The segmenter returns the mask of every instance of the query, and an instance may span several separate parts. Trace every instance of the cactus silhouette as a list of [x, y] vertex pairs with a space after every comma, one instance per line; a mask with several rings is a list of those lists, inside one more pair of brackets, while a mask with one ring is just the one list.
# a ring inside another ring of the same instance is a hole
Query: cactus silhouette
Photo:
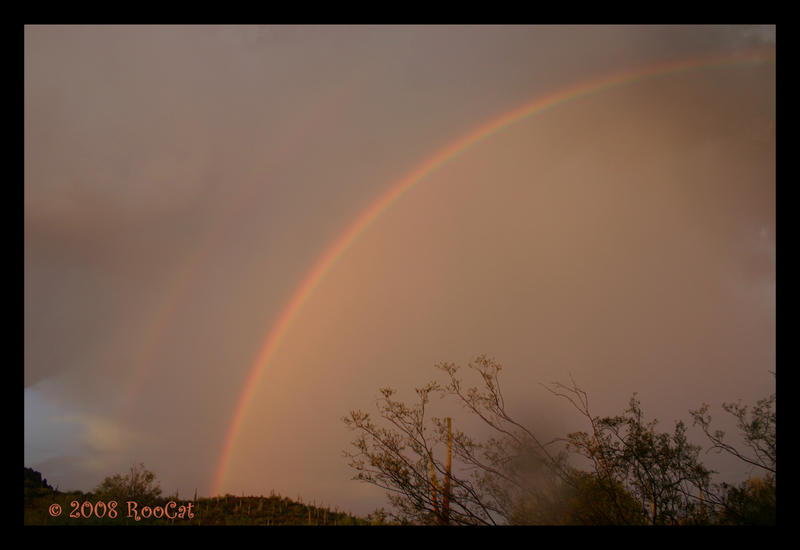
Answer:
[[[429, 452], [430, 464], [430, 475], [431, 497], [434, 511], [437, 521], [440, 525], [449, 525], [449, 520], [451, 481], [451, 470], [452, 462], [451, 458], [452, 444], [451, 417], [447, 417], [447, 447], [446, 470], [443, 488], [440, 486], [435, 473], [435, 469], [432, 451]], [[442, 495], [439, 498], [438, 494]]]

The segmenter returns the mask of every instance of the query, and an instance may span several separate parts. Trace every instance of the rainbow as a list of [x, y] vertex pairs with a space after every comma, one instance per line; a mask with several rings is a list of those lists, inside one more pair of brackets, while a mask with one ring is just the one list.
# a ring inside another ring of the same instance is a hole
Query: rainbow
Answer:
[[422, 180], [465, 151], [505, 129], [529, 117], [559, 105], [590, 95], [653, 77], [706, 68], [733, 64], [773, 62], [775, 58], [774, 48], [729, 54], [707, 56], [630, 70], [563, 89], [518, 108], [488, 122], [446, 146], [396, 183], [362, 212], [333, 242], [316, 262], [296, 289], [267, 335], [250, 370], [230, 422], [213, 485], [212, 494], [219, 495], [225, 480], [229, 463], [240, 429], [261, 377], [298, 314], [328, 272], [359, 236], [385, 211]]
[[[186, 301], [191, 291], [192, 274], [199, 270], [203, 252], [218, 246], [224, 234], [221, 229], [233, 219], [242, 206], [250, 200], [257, 187], [259, 178], [253, 177], [230, 203], [222, 205], [220, 215], [213, 219], [191, 250], [187, 252], [167, 281], [162, 292], [163, 298], [144, 327], [144, 332], [136, 354], [133, 358], [133, 365], [120, 393], [121, 397], [116, 403], [114, 414], [121, 419], [129, 416], [146, 387], [156, 366], [154, 357], [170, 323]], [[352, 95], [353, 90], [359, 82], [355, 79], [341, 81], [329, 91], [324, 100], [316, 103], [297, 120], [291, 130], [283, 135], [279, 147], [272, 150], [267, 160], [252, 169], [253, 174], [266, 172], [271, 164], [302, 150], [303, 140], [324, 125]]]

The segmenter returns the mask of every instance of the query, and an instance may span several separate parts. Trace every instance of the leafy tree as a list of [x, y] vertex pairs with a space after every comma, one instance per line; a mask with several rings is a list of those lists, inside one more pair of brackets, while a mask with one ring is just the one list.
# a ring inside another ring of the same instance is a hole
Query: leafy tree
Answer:
[[[394, 389], [382, 389], [378, 405], [379, 418], [375, 420], [367, 413], [353, 410], [343, 421], [358, 434], [351, 452], [345, 452], [359, 479], [386, 489], [399, 522], [430, 524], [526, 524], [665, 525], [723, 523], [774, 523], [775, 497], [775, 397], [760, 401], [752, 410], [740, 404], [724, 406], [737, 419], [751, 453], [746, 455], [724, 442], [723, 432], [711, 432], [706, 408], [691, 413], [717, 448], [764, 470], [767, 475], [738, 487], [711, 485], [712, 472], [700, 460], [700, 446], [688, 442], [686, 425], [679, 420], [672, 431], [659, 431], [657, 420], [647, 421], [635, 393], [622, 415], [603, 417], [592, 415], [587, 394], [576, 385], [554, 384], [546, 388], [556, 396], [566, 399], [586, 420], [589, 428], [546, 443], [508, 414], [499, 379], [501, 365], [481, 355], [468, 365], [482, 383], [477, 387], [465, 387], [457, 366], [446, 362], [436, 366], [449, 377], [446, 383], [431, 382], [417, 390], [418, 404], [409, 406], [395, 398]], [[495, 432], [493, 436], [480, 443], [459, 430], [450, 431], [450, 419], [427, 418], [431, 396], [453, 399]], [[447, 463], [442, 462], [436, 448], [447, 447]], [[577, 458], [582, 468], [573, 464]]]
[[[514, 522], [521, 517], [519, 503], [522, 498], [542, 503], [558, 495], [562, 485], [571, 482], [562, 454], [553, 453], [531, 432], [507, 413], [498, 375], [502, 367], [484, 355], [469, 364], [469, 368], [478, 374], [482, 382], [481, 387], [464, 388], [456, 365], [447, 362], [436, 366], [450, 378], [444, 386], [434, 381], [416, 390], [419, 400], [417, 405], [409, 406], [396, 399], [394, 390], [387, 388], [381, 390], [382, 397], [378, 402], [379, 415], [386, 425], [380, 426], [365, 412], [353, 411], [343, 421], [359, 435], [353, 444], [356, 452], [345, 452], [357, 474], [355, 478], [386, 489], [390, 502], [396, 511], [395, 519], [404, 522], [427, 524], [491, 525]], [[498, 434], [481, 444], [459, 430], [451, 431], [449, 422], [435, 417], [428, 419], [427, 410], [431, 396], [436, 395], [456, 400]], [[448, 448], [448, 463], [442, 463], [435, 451], [438, 445]]]
[[[639, 524], [644, 516], [650, 524], [702, 523], [706, 521], [707, 511], [704, 495], [709, 495], [711, 472], [699, 460], [700, 447], [689, 443], [686, 436], [686, 428], [683, 422], [677, 422], [673, 433], [656, 431], [657, 421], [645, 422], [640, 403], [634, 394], [624, 415], [609, 417], [595, 417], [590, 413], [587, 394], [573, 383], [571, 387], [555, 383], [551, 389], [555, 395], [565, 398], [588, 420], [591, 431], [571, 433], [563, 440], [568, 448], [589, 461], [595, 490], [602, 490], [606, 495], [606, 505], [611, 504], [613, 523]], [[624, 501], [626, 494], [632, 495], [641, 506], [631, 506], [630, 500]]]
[[598, 525], [643, 524], [647, 523], [647, 518], [642, 509], [640, 502], [625, 487], [621, 482], [612, 480], [605, 480], [588, 472], [583, 472], [576, 469], [573, 473], [576, 485], [566, 496], [563, 512], [562, 523], [570, 525]]
[[719, 523], [727, 525], [776, 525], [776, 483], [774, 478], [766, 477], [754, 477], [737, 486], [723, 485], [725, 492], [723, 503], [719, 516]]
[[[404, 522], [427, 524], [443, 523], [468, 524], [495, 524], [492, 514], [498, 512], [497, 507], [491, 505], [474, 480], [451, 473], [448, 478], [446, 467], [434, 454], [435, 445], [444, 441], [426, 425], [425, 409], [433, 388], [429, 386], [416, 390], [421, 399], [419, 405], [410, 407], [394, 399], [392, 389], [381, 389], [383, 397], [379, 403], [380, 416], [394, 425], [393, 429], [377, 426], [368, 413], [353, 411], [345, 421], [348, 426], [361, 432], [353, 444], [358, 452], [345, 454], [350, 458], [350, 465], [358, 471], [356, 478], [389, 490], [388, 499], [399, 513], [395, 519]], [[439, 498], [436, 492], [436, 472], [450, 480], [447, 518], [443, 520], [439, 507]], [[457, 432], [455, 438], [462, 447], [470, 448], [474, 445], [462, 432]]]
[[734, 403], [724, 403], [723, 408], [736, 418], [738, 428], [744, 439], [744, 443], [750, 452], [744, 452], [725, 442], [725, 433], [720, 430], [711, 431], [711, 418], [708, 412], [709, 405], [705, 404], [699, 409], [691, 412], [695, 425], [699, 425], [707, 437], [713, 444], [712, 448], [733, 455], [742, 461], [763, 471], [767, 476], [776, 477], [776, 397], [774, 393], [769, 397], [758, 401], [755, 407], [751, 410], [740, 402]]
[[24, 467], [24, 484], [25, 498], [32, 496], [48, 494], [52, 494], [54, 491], [53, 487], [48, 484], [47, 479], [43, 479], [41, 473], [30, 468]]
[[366, 520], [371, 525], [385, 525], [389, 524], [389, 516], [383, 508], [378, 508], [380, 509], [375, 509], [372, 513], [368, 514]]
[[604, 481], [588, 472], [572, 469], [570, 483], [562, 483], [556, 492], [550, 493], [547, 498], [532, 499], [528, 498], [518, 499], [510, 523], [524, 525], [538, 524], [557, 525], [606, 525], [629, 524], [647, 524], [647, 519], [639, 502], [620, 483], [615, 482], [610, 486]]
[[143, 463], [132, 465], [129, 473], [123, 476], [119, 474], [106, 478], [94, 491], [96, 495], [106, 500], [116, 500], [122, 502], [130, 500], [135, 501], [141, 505], [147, 505], [156, 502], [161, 495], [162, 491], [154, 473], [146, 469]]
[[769, 397], [759, 400], [752, 409], [740, 403], [723, 403], [723, 409], [736, 418], [737, 426], [747, 450], [740, 449], [725, 441], [725, 432], [711, 429], [711, 417], [708, 412], [709, 406], [705, 403], [697, 411], [690, 411], [696, 425], [700, 426], [712, 445], [711, 449], [729, 454], [761, 472], [762, 476], [756, 476], [736, 487], [723, 482], [720, 488], [722, 495], [719, 504], [719, 522], [725, 524], [776, 525], [776, 394], [772, 393]]

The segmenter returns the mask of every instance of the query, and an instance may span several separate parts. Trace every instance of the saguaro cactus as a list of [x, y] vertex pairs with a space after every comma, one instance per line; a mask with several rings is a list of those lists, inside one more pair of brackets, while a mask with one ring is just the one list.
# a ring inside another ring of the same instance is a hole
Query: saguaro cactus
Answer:
[[[435, 467], [432, 452], [430, 452], [430, 474], [431, 498], [435, 515], [439, 524], [444, 525], [449, 524], [451, 480], [452, 455], [451, 457], [452, 446], [451, 417], [447, 417], [447, 448], [446, 471], [444, 482], [444, 488], [439, 485], [435, 472]], [[441, 498], [436, 494], [441, 494]]]

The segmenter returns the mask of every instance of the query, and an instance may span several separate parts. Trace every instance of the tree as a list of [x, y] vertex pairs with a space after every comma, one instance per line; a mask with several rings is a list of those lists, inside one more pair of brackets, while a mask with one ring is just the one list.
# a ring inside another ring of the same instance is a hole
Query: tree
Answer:
[[[701, 447], [689, 442], [685, 423], [677, 421], [672, 431], [659, 432], [657, 420], [647, 421], [635, 393], [622, 415], [602, 417], [592, 415], [587, 394], [574, 383], [545, 386], [552, 394], [569, 402], [586, 420], [589, 428], [545, 443], [507, 412], [499, 378], [501, 365], [481, 355], [468, 365], [481, 381], [480, 387], [465, 387], [456, 365], [447, 362], [436, 366], [449, 377], [444, 385], [434, 381], [416, 390], [420, 402], [411, 407], [396, 399], [394, 389], [382, 389], [377, 423], [368, 413], [353, 411], [343, 421], [359, 435], [353, 443], [356, 452], [345, 452], [359, 479], [385, 489], [400, 522], [431, 524], [579, 524], [664, 525], [722, 523], [774, 523], [775, 495], [775, 398], [759, 401], [752, 411], [740, 404], [724, 406], [738, 421], [752, 455], [745, 455], [724, 442], [723, 432], [711, 432], [707, 408], [691, 412], [715, 446], [765, 470], [767, 475], [738, 487], [711, 485], [712, 472], [700, 460]], [[451, 419], [428, 418], [428, 406], [433, 395], [454, 400], [493, 430], [494, 436], [480, 443], [459, 430], [452, 430]], [[448, 461], [442, 462], [437, 448], [446, 447]]]
[[[491, 506], [474, 480], [449, 473], [434, 452], [434, 447], [444, 440], [426, 425], [425, 409], [433, 389], [431, 386], [416, 390], [421, 399], [419, 405], [410, 407], [394, 399], [394, 391], [387, 388], [381, 390], [383, 397], [379, 402], [380, 415], [393, 425], [394, 429], [377, 426], [366, 412], [354, 411], [344, 421], [350, 428], [361, 431], [353, 444], [358, 452], [345, 454], [358, 473], [356, 478], [389, 490], [388, 499], [398, 512], [395, 518], [402, 522], [429, 524], [495, 524], [493, 514], [498, 512], [496, 506]], [[455, 438], [462, 447], [470, 447], [474, 444], [463, 434], [457, 431]], [[439, 488], [436, 472], [450, 482], [447, 492]], [[440, 508], [446, 496], [448, 510], [445, 515]], [[438, 419], [433, 419], [434, 425], [438, 427]]]
[[115, 500], [119, 502], [124, 502], [130, 500], [135, 501], [141, 505], [153, 504], [161, 495], [162, 491], [154, 473], [146, 469], [143, 463], [132, 465], [129, 473], [124, 476], [117, 474], [106, 478], [94, 491], [96, 495], [106, 500]]
[[759, 400], [752, 409], [740, 403], [723, 403], [723, 409], [736, 418], [737, 426], [747, 451], [740, 449], [725, 441], [725, 433], [720, 430], [712, 430], [708, 404], [703, 404], [698, 410], [690, 411], [695, 425], [699, 425], [715, 450], [729, 454], [761, 472], [762, 476], [756, 476], [737, 486], [722, 483], [719, 489], [722, 494], [719, 504], [719, 522], [725, 524], [776, 525], [776, 394], [772, 393], [769, 397]]
[[574, 474], [578, 486], [568, 495], [566, 504], [564, 523], [571, 525], [638, 525], [647, 523], [647, 519], [641, 508], [641, 504], [621, 482], [612, 480], [604, 480], [591, 473], [585, 472], [575, 469]]
[[764, 477], [753, 477], [738, 486], [722, 485], [725, 492], [723, 503], [719, 515], [719, 523], [730, 525], [776, 525], [776, 483], [774, 478]]
[[[686, 436], [686, 428], [683, 422], [677, 422], [673, 433], [656, 432], [657, 420], [645, 422], [640, 402], [633, 395], [624, 414], [612, 417], [595, 417], [590, 413], [587, 394], [573, 383], [570, 387], [556, 382], [551, 389], [552, 393], [566, 399], [588, 420], [591, 431], [571, 433], [563, 440], [569, 449], [588, 460], [592, 468], [591, 475], [598, 490], [605, 491], [607, 504], [613, 504], [611, 519], [626, 524], [640, 524], [645, 517], [650, 524], [700, 523], [705, 521], [707, 512], [704, 494], [708, 495], [712, 471], [706, 468], [699, 460], [700, 447], [689, 443]], [[631, 501], [623, 502], [621, 496], [631, 494], [640, 505], [631, 507]]]
[[750, 452], [746, 453], [725, 442], [725, 433], [720, 430], [711, 431], [711, 418], [708, 412], [709, 405], [703, 404], [700, 409], [691, 412], [695, 425], [700, 425], [703, 431], [712, 444], [712, 448], [732, 455], [744, 462], [761, 470], [768, 476], [776, 477], [776, 396], [773, 392], [768, 398], [759, 400], [754, 408], [750, 411], [740, 402], [723, 404], [723, 409], [735, 417], [737, 421], [737, 426], [744, 440], [745, 446], [749, 448]]
[[[357, 474], [355, 478], [386, 489], [399, 521], [427, 524], [464, 524], [491, 525], [514, 522], [520, 518], [520, 500], [542, 503], [552, 500], [571, 479], [562, 454], [553, 453], [530, 431], [507, 413], [499, 381], [500, 364], [484, 356], [480, 356], [468, 365], [482, 380], [482, 387], [464, 388], [456, 365], [449, 363], [438, 364], [437, 368], [447, 374], [449, 381], [444, 385], [432, 382], [416, 390], [420, 402], [412, 408], [396, 399], [394, 389], [383, 388], [377, 404], [379, 416], [388, 426], [378, 426], [367, 412], [353, 411], [343, 421], [359, 435], [353, 444], [356, 452], [345, 452]], [[443, 398], [454, 399], [498, 434], [484, 443], [476, 442], [459, 429], [453, 430], [449, 419], [427, 418], [427, 409], [431, 396], [437, 394]], [[447, 462], [443, 463], [436, 452], [438, 446], [447, 447]]]

